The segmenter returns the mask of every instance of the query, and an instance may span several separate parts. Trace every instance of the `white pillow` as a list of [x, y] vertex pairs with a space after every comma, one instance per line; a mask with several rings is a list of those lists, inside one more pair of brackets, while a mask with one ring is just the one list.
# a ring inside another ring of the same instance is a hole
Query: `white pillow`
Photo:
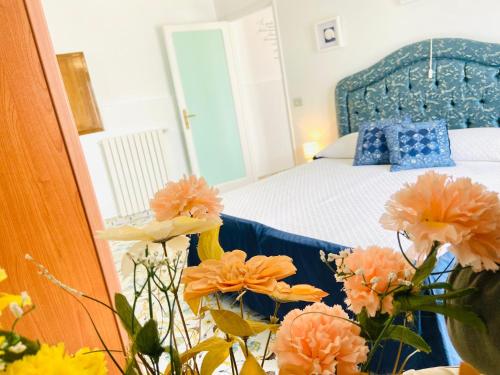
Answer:
[[496, 161], [500, 162], [500, 128], [469, 128], [465, 129], [457, 129], [449, 131], [450, 144], [452, 153], [452, 159], [456, 161]]
[[343, 136], [328, 146], [317, 154], [317, 157], [331, 158], [342, 159], [354, 159], [355, 155], [358, 133], [356, 132]]

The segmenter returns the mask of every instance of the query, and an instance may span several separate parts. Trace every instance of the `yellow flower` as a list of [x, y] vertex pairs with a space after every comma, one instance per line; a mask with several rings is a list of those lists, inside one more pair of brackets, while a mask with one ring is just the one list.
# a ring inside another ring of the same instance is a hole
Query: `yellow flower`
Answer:
[[103, 352], [97, 352], [89, 353], [89, 348], [83, 348], [72, 356], [65, 353], [64, 344], [61, 343], [55, 346], [50, 346], [43, 344], [40, 350], [34, 355], [28, 355], [17, 361], [7, 366], [5, 371], [0, 372], [0, 374], [11, 375], [16, 375], [20, 374], [27, 375], [57, 375], [61, 374], [70, 375], [105, 375], [108, 373], [105, 360], [105, 356]]
[[[21, 293], [21, 295], [16, 295], [0, 292], [0, 316], [4, 310], [12, 304], [16, 304], [22, 308], [26, 306], [31, 305], [31, 300], [29, 296], [25, 293]], [[0, 282], [5, 280], [7, 277], [5, 270], [0, 268]]]
[[[6, 340], [6, 337], [4, 336], [0, 336], [0, 348], [4, 348], [4, 344]], [[5, 351], [1, 349], [0, 350], [0, 356], [6, 353], [5, 352]], [[1, 361], [0, 359], [0, 363], [1, 365]]]
[[108, 240], [125, 241], [145, 241], [158, 242], [182, 235], [201, 233], [215, 228], [221, 224], [220, 219], [198, 219], [184, 216], [180, 216], [171, 220], [161, 221], [153, 221], [142, 227], [136, 227], [127, 225], [122, 227], [112, 228], [96, 232], [99, 238]]

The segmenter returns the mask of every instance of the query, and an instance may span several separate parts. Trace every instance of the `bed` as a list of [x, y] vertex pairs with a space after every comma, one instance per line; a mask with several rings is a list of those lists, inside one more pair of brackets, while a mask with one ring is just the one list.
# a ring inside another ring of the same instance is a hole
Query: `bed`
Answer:
[[[321, 262], [318, 254], [320, 249], [330, 252], [337, 252], [346, 247], [363, 246], [374, 244], [397, 248], [395, 233], [383, 230], [378, 222], [388, 198], [406, 182], [413, 181], [426, 170], [422, 169], [392, 173], [387, 165], [352, 167], [353, 151], [349, 148], [361, 123], [398, 116], [410, 116], [415, 121], [445, 119], [452, 134], [460, 140], [453, 155], [456, 159], [457, 167], [443, 168], [441, 172], [456, 176], [468, 176], [493, 190], [500, 191], [500, 76], [500, 45], [460, 39], [435, 39], [431, 50], [429, 40], [405, 46], [371, 67], [339, 82], [336, 89], [336, 104], [340, 139], [345, 144], [334, 150], [326, 150], [314, 161], [234, 191], [224, 194], [224, 223], [220, 235], [221, 244], [225, 250], [243, 249], [250, 255], [290, 255], [298, 269], [297, 274], [289, 279], [289, 283], [310, 283], [329, 292], [330, 296], [324, 301], [329, 304], [343, 303], [344, 296], [339, 285]], [[432, 354], [414, 356], [408, 367], [419, 368], [455, 364], [458, 359], [448, 340], [442, 318], [432, 314], [424, 314], [420, 317], [418, 329], [433, 348]], [[266, 316], [271, 314], [274, 305], [264, 297], [248, 294], [245, 301], [254, 310]], [[453, 130], [488, 128], [491, 134], [481, 140], [469, 136], [466, 130]], [[300, 305], [288, 304], [279, 311], [281, 316]], [[190, 264], [198, 263], [196, 251], [190, 251]], [[449, 254], [441, 258], [441, 265], [449, 263]], [[483, 142], [488, 142], [489, 153], [483, 154]], [[433, 77], [429, 77], [429, 62], [432, 67]], [[469, 144], [463, 139], [471, 138]]]

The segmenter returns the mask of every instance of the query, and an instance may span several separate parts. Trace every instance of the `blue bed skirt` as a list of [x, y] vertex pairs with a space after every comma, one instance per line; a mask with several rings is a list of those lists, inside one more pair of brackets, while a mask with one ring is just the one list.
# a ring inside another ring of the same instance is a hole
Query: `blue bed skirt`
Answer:
[[[319, 250], [323, 250], [327, 253], [338, 253], [344, 246], [280, 231], [255, 222], [226, 215], [222, 216], [224, 224], [221, 228], [219, 238], [221, 246], [227, 251], [238, 249], [244, 250], [251, 257], [257, 255], [286, 255], [292, 258], [294, 263], [298, 270], [296, 274], [286, 279], [289, 284], [311, 284], [328, 292], [329, 296], [323, 300], [327, 305], [340, 304], [345, 308], [345, 295], [341, 283], [336, 282], [331, 272], [320, 259]], [[443, 317], [432, 313], [421, 313], [417, 318], [416, 328], [433, 349], [431, 354], [419, 353], [412, 357], [406, 367], [416, 369], [457, 364], [459, 359], [452, 347], [447, 334]], [[272, 315], [274, 308], [274, 303], [268, 297], [248, 292], [245, 296], [245, 304], [255, 311], [267, 317]], [[383, 360], [373, 362], [375, 366], [372, 370], [378, 373], [391, 372], [398, 345], [391, 342], [384, 345], [383, 352]], [[280, 319], [292, 309], [305, 307], [305, 303], [289, 303], [281, 306], [279, 312]], [[196, 250], [197, 240], [193, 238], [189, 255], [189, 265], [197, 265], [199, 261]], [[449, 263], [450, 257], [443, 256], [437, 268], [443, 268]], [[406, 348], [402, 358], [413, 351], [409, 348]]]

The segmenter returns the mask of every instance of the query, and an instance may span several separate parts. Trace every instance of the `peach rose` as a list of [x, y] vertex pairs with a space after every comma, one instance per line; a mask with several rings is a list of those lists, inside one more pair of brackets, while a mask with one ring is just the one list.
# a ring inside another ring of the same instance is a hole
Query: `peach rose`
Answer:
[[186, 286], [184, 293], [185, 300], [190, 300], [211, 294], [219, 291], [224, 293], [229, 292], [236, 292], [244, 289], [263, 294], [272, 294], [278, 281], [296, 273], [296, 269], [292, 262], [291, 258], [284, 256], [256, 256], [251, 258], [245, 262], [247, 254], [244, 251], [238, 250], [224, 253], [220, 260], [211, 259], [203, 261], [198, 266], [188, 267], [184, 270], [182, 281]]
[[278, 365], [280, 369], [299, 368], [306, 374], [312, 374], [329, 375], [338, 374], [342, 375], [359, 374], [358, 365], [367, 360], [368, 349], [365, 339], [360, 336], [361, 329], [356, 325], [348, 321], [349, 317], [339, 305], [330, 307], [322, 303], [314, 303], [303, 310], [297, 309], [293, 310], [285, 316], [281, 326], [277, 333], [275, 342], [272, 346], [272, 350], [277, 356]]
[[218, 195], [218, 190], [208, 186], [208, 185], [203, 177], [199, 178], [193, 175], [183, 178], [176, 182], [168, 182], [164, 188], [156, 193], [150, 204], [158, 221], [170, 220], [178, 216], [187, 216], [199, 219], [218, 219], [222, 210], [221, 199]]
[[500, 259], [500, 201], [497, 193], [488, 191], [483, 185], [472, 183], [469, 178], [459, 178], [455, 180], [449, 176], [436, 173], [432, 171], [418, 177], [417, 182], [413, 184], [409, 184], [392, 196], [390, 201], [386, 205], [386, 213], [382, 216], [380, 221], [384, 228], [397, 231], [406, 231], [414, 243], [415, 256], [417, 260], [422, 261], [430, 250], [434, 241], [444, 244], [448, 243], [462, 265], [473, 265], [475, 270], [487, 269], [496, 270]]
[[391, 314], [393, 313], [393, 297], [392, 293], [388, 293], [403, 283], [409, 282], [412, 278], [414, 273], [413, 269], [399, 252], [395, 252], [392, 248], [382, 248], [373, 246], [366, 249], [358, 248], [354, 249], [344, 260], [336, 260], [339, 264], [339, 269], [350, 275], [343, 280], [344, 284], [344, 289], [347, 296], [346, 303], [353, 312], [359, 314], [365, 307], [369, 316], [375, 316], [378, 311]]

